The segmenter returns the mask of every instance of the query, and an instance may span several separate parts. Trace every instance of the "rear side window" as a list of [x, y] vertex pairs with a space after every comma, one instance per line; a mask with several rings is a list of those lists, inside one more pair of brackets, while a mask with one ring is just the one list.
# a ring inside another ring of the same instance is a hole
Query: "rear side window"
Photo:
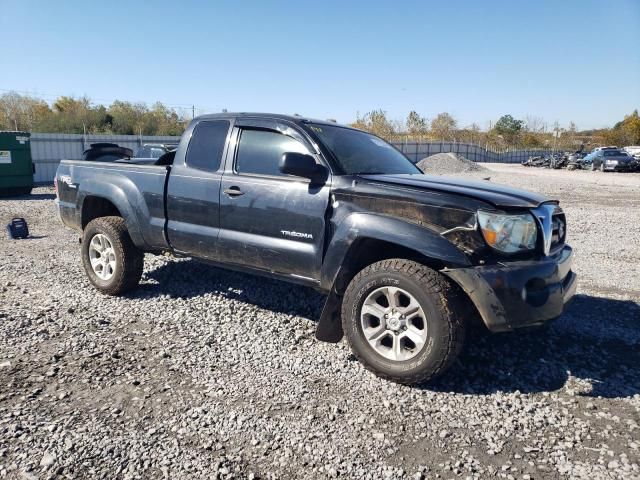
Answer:
[[295, 152], [309, 154], [308, 149], [300, 142], [286, 135], [272, 131], [244, 129], [241, 133], [236, 160], [236, 171], [239, 173], [246, 173], [276, 176], [286, 176], [279, 171], [279, 164], [283, 154], [286, 152]]
[[209, 171], [217, 171], [220, 165], [230, 124], [228, 121], [204, 121], [196, 125], [191, 138], [186, 155], [186, 163], [189, 167]]

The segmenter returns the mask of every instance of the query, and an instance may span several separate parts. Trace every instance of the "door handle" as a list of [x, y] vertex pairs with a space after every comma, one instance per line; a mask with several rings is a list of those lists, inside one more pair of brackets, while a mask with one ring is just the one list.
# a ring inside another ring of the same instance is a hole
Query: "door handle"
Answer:
[[240, 188], [236, 186], [232, 186], [232, 187], [225, 189], [223, 192], [229, 196], [233, 197], [240, 196], [244, 194], [245, 193], [240, 190]]

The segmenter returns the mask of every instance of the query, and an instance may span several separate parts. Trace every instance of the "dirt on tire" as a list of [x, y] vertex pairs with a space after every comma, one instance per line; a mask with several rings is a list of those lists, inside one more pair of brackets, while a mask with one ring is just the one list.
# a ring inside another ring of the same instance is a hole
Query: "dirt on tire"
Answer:
[[[118, 295], [128, 292], [138, 286], [143, 270], [144, 254], [133, 243], [128, 232], [123, 218], [116, 216], [107, 216], [94, 219], [85, 227], [83, 234], [83, 241], [81, 247], [83, 266], [90, 281], [95, 288], [102, 293], [109, 295]], [[88, 250], [90, 239], [97, 233], [103, 233], [109, 238], [115, 251], [117, 267], [112, 278], [106, 281], [100, 279], [93, 271], [89, 258]]]

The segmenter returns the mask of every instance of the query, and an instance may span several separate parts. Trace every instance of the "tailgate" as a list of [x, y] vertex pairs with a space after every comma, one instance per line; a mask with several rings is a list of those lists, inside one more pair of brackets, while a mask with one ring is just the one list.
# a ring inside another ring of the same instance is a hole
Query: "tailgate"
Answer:
[[80, 229], [80, 219], [76, 208], [77, 202], [78, 190], [77, 186], [73, 181], [71, 173], [72, 169], [71, 165], [64, 160], [62, 160], [58, 167], [54, 181], [54, 185], [56, 192], [58, 209], [61, 221], [67, 226], [76, 229]]

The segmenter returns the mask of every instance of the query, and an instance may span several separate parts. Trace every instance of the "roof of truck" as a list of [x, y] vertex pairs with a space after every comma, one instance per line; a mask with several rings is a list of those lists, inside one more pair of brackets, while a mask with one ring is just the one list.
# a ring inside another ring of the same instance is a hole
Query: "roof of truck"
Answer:
[[295, 123], [313, 123], [345, 126], [330, 120], [319, 120], [297, 115], [290, 115], [269, 113], [251, 112], [222, 112], [224, 113], [207, 114], [196, 117], [195, 120], [211, 119], [234, 118], [248, 117], [253, 118], [260, 118], [279, 119], [289, 121]]

